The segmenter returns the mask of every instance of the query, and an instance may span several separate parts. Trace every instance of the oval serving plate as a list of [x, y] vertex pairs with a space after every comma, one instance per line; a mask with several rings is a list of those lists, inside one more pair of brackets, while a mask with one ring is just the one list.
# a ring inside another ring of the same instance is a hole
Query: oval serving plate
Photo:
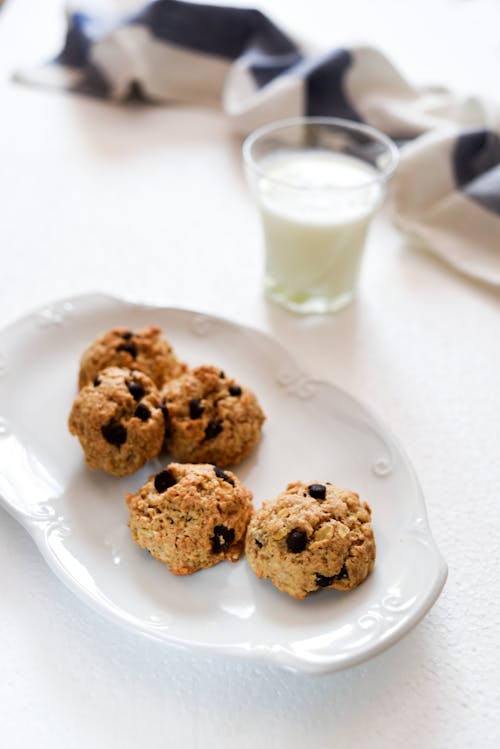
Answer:
[[[387, 429], [353, 398], [331, 384], [310, 379], [280, 345], [261, 332], [222, 319], [186, 310], [147, 306], [96, 294], [59, 301], [19, 320], [0, 332], [0, 503], [27, 529], [53, 571], [71, 590], [100, 613], [143, 634], [176, 645], [271, 662], [298, 671], [317, 673], [343, 669], [376, 655], [400, 639], [423, 617], [439, 596], [448, 570], [430, 534], [422, 492], [409, 460]], [[78, 363], [84, 348], [100, 333], [118, 324], [137, 329], [152, 323], [160, 326], [180, 356], [191, 365], [213, 362], [255, 391], [267, 416], [261, 443], [235, 472], [253, 492], [255, 506], [279, 493], [291, 480], [328, 480], [358, 492], [371, 506], [378, 553], [375, 570], [361, 586], [352, 592], [321, 591], [300, 602], [277, 591], [268, 581], [258, 581], [243, 557], [237, 564], [223, 563], [190, 576], [178, 578], [131, 541], [124, 496], [165, 464], [166, 456], [157, 459], [133, 476], [120, 479], [86, 469], [78, 442], [67, 431], [67, 418], [76, 390]]]

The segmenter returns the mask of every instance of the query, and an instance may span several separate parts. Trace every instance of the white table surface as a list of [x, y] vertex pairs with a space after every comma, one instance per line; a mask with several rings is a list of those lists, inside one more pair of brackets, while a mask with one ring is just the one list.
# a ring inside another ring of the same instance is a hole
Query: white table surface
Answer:
[[[0, 326], [55, 298], [96, 289], [155, 303], [190, 307], [218, 314], [265, 329], [294, 350], [310, 373], [334, 381], [370, 406], [396, 433], [410, 455], [423, 486], [434, 536], [449, 565], [449, 578], [441, 597], [421, 624], [391, 650], [349, 671], [320, 677], [303, 676], [267, 666], [177, 650], [120, 630], [88, 609], [55, 579], [26, 533], [8, 514], [0, 511], [0, 745], [7, 747], [225, 747], [494, 747], [500, 742], [499, 447], [499, 294], [460, 276], [428, 255], [411, 250], [382, 217], [370, 237], [359, 300], [339, 315], [315, 321], [294, 317], [264, 302], [260, 290], [261, 260], [257, 219], [241, 173], [238, 142], [219, 113], [179, 107], [122, 107], [15, 85], [9, 79], [10, 70], [48, 56], [59, 47], [64, 26], [61, 0], [9, 0], [0, 15]], [[464, 92], [498, 95], [500, 5], [496, 0], [411, 2], [356, 0], [344, 4], [323, 0], [266, 1], [259, 4], [287, 28], [326, 46], [362, 39], [383, 47], [415, 83], [444, 83]]]

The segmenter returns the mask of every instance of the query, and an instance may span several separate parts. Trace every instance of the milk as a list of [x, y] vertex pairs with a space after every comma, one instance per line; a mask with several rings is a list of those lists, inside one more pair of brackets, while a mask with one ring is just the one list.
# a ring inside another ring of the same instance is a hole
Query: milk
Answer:
[[374, 167], [354, 157], [319, 149], [295, 151], [282, 150], [260, 162], [257, 189], [263, 221], [266, 250], [266, 285], [271, 296], [291, 307], [306, 311], [323, 311], [337, 308], [349, 301], [355, 290], [367, 229], [373, 213], [380, 201], [382, 190], [378, 172]]

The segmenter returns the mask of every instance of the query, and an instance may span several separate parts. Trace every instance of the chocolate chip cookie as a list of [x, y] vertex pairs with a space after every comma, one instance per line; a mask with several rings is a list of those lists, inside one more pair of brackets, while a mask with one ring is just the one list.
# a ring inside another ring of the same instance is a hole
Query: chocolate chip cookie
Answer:
[[354, 588], [364, 581], [374, 566], [376, 550], [371, 522], [371, 511], [369, 505], [361, 502], [357, 494], [346, 489], [340, 489], [332, 484], [294, 482], [288, 485], [287, 489], [275, 499], [264, 503], [261, 509], [255, 513], [248, 527], [245, 548], [247, 559], [258, 578], [268, 578], [280, 590], [298, 599], [303, 599], [311, 592], [326, 588], [348, 591]]
[[130, 511], [129, 525], [133, 539], [139, 546], [148, 550], [153, 556], [166, 564], [170, 571], [176, 575], [187, 575], [203, 568], [208, 568], [224, 560], [237, 561], [243, 549], [246, 528], [252, 512], [251, 492], [245, 488], [233, 473], [209, 464], [184, 464], [170, 463], [166, 469], [153, 476], [134, 494], [127, 494], [127, 504]]
[[140, 371], [114, 367], [109, 367], [100, 372], [91, 383], [82, 388], [74, 401], [69, 419], [69, 431], [77, 436], [84, 451], [86, 463], [92, 468], [100, 468], [116, 476], [122, 476], [134, 473], [148, 461], [159, 454], [163, 444], [165, 432], [165, 416], [159, 393], [151, 378]]
[[169, 418], [166, 436], [166, 448], [176, 460], [202, 463], [207, 462], [225, 467], [239, 462], [259, 441], [265, 417], [253, 392], [226, 375], [216, 367], [204, 364], [165, 384], [161, 392]]
[[170, 343], [163, 338], [159, 327], [152, 325], [144, 329], [136, 332], [124, 327], [117, 327], [103, 334], [86, 349], [81, 358], [79, 376], [79, 388], [94, 381], [99, 372], [110, 366], [124, 367], [141, 371], [148, 375], [159, 388], [166, 382], [182, 374], [186, 369], [186, 365], [179, 361]]

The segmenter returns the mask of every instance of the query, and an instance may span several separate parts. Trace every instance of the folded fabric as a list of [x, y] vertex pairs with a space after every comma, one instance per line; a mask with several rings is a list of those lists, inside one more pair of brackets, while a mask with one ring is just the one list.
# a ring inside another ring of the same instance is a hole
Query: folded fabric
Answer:
[[188, 3], [177, 0], [155, 0], [134, 14], [121, 19], [99, 18], [80, 12], [69, 12], [65, 48], [53, 63], [15, 75], [20, 80], [122, 101], [133, 95], [156, 103], [186, 102], [221, 107], [242, 134], [273, 120], [302, 115], [341, 117], [373, 125], [401, 143], [401, 163], [392, 184], [391, 199], [396, 221], [404, 230], [458, 269], [495, 286], [500, 286], [500, 109], [477, 99], [459, 99], [441, 87], [418, 89], [409, 84], [380, 52], [367, 46], [331, 50], [321, 54], [311, 54], [257, 10]]

